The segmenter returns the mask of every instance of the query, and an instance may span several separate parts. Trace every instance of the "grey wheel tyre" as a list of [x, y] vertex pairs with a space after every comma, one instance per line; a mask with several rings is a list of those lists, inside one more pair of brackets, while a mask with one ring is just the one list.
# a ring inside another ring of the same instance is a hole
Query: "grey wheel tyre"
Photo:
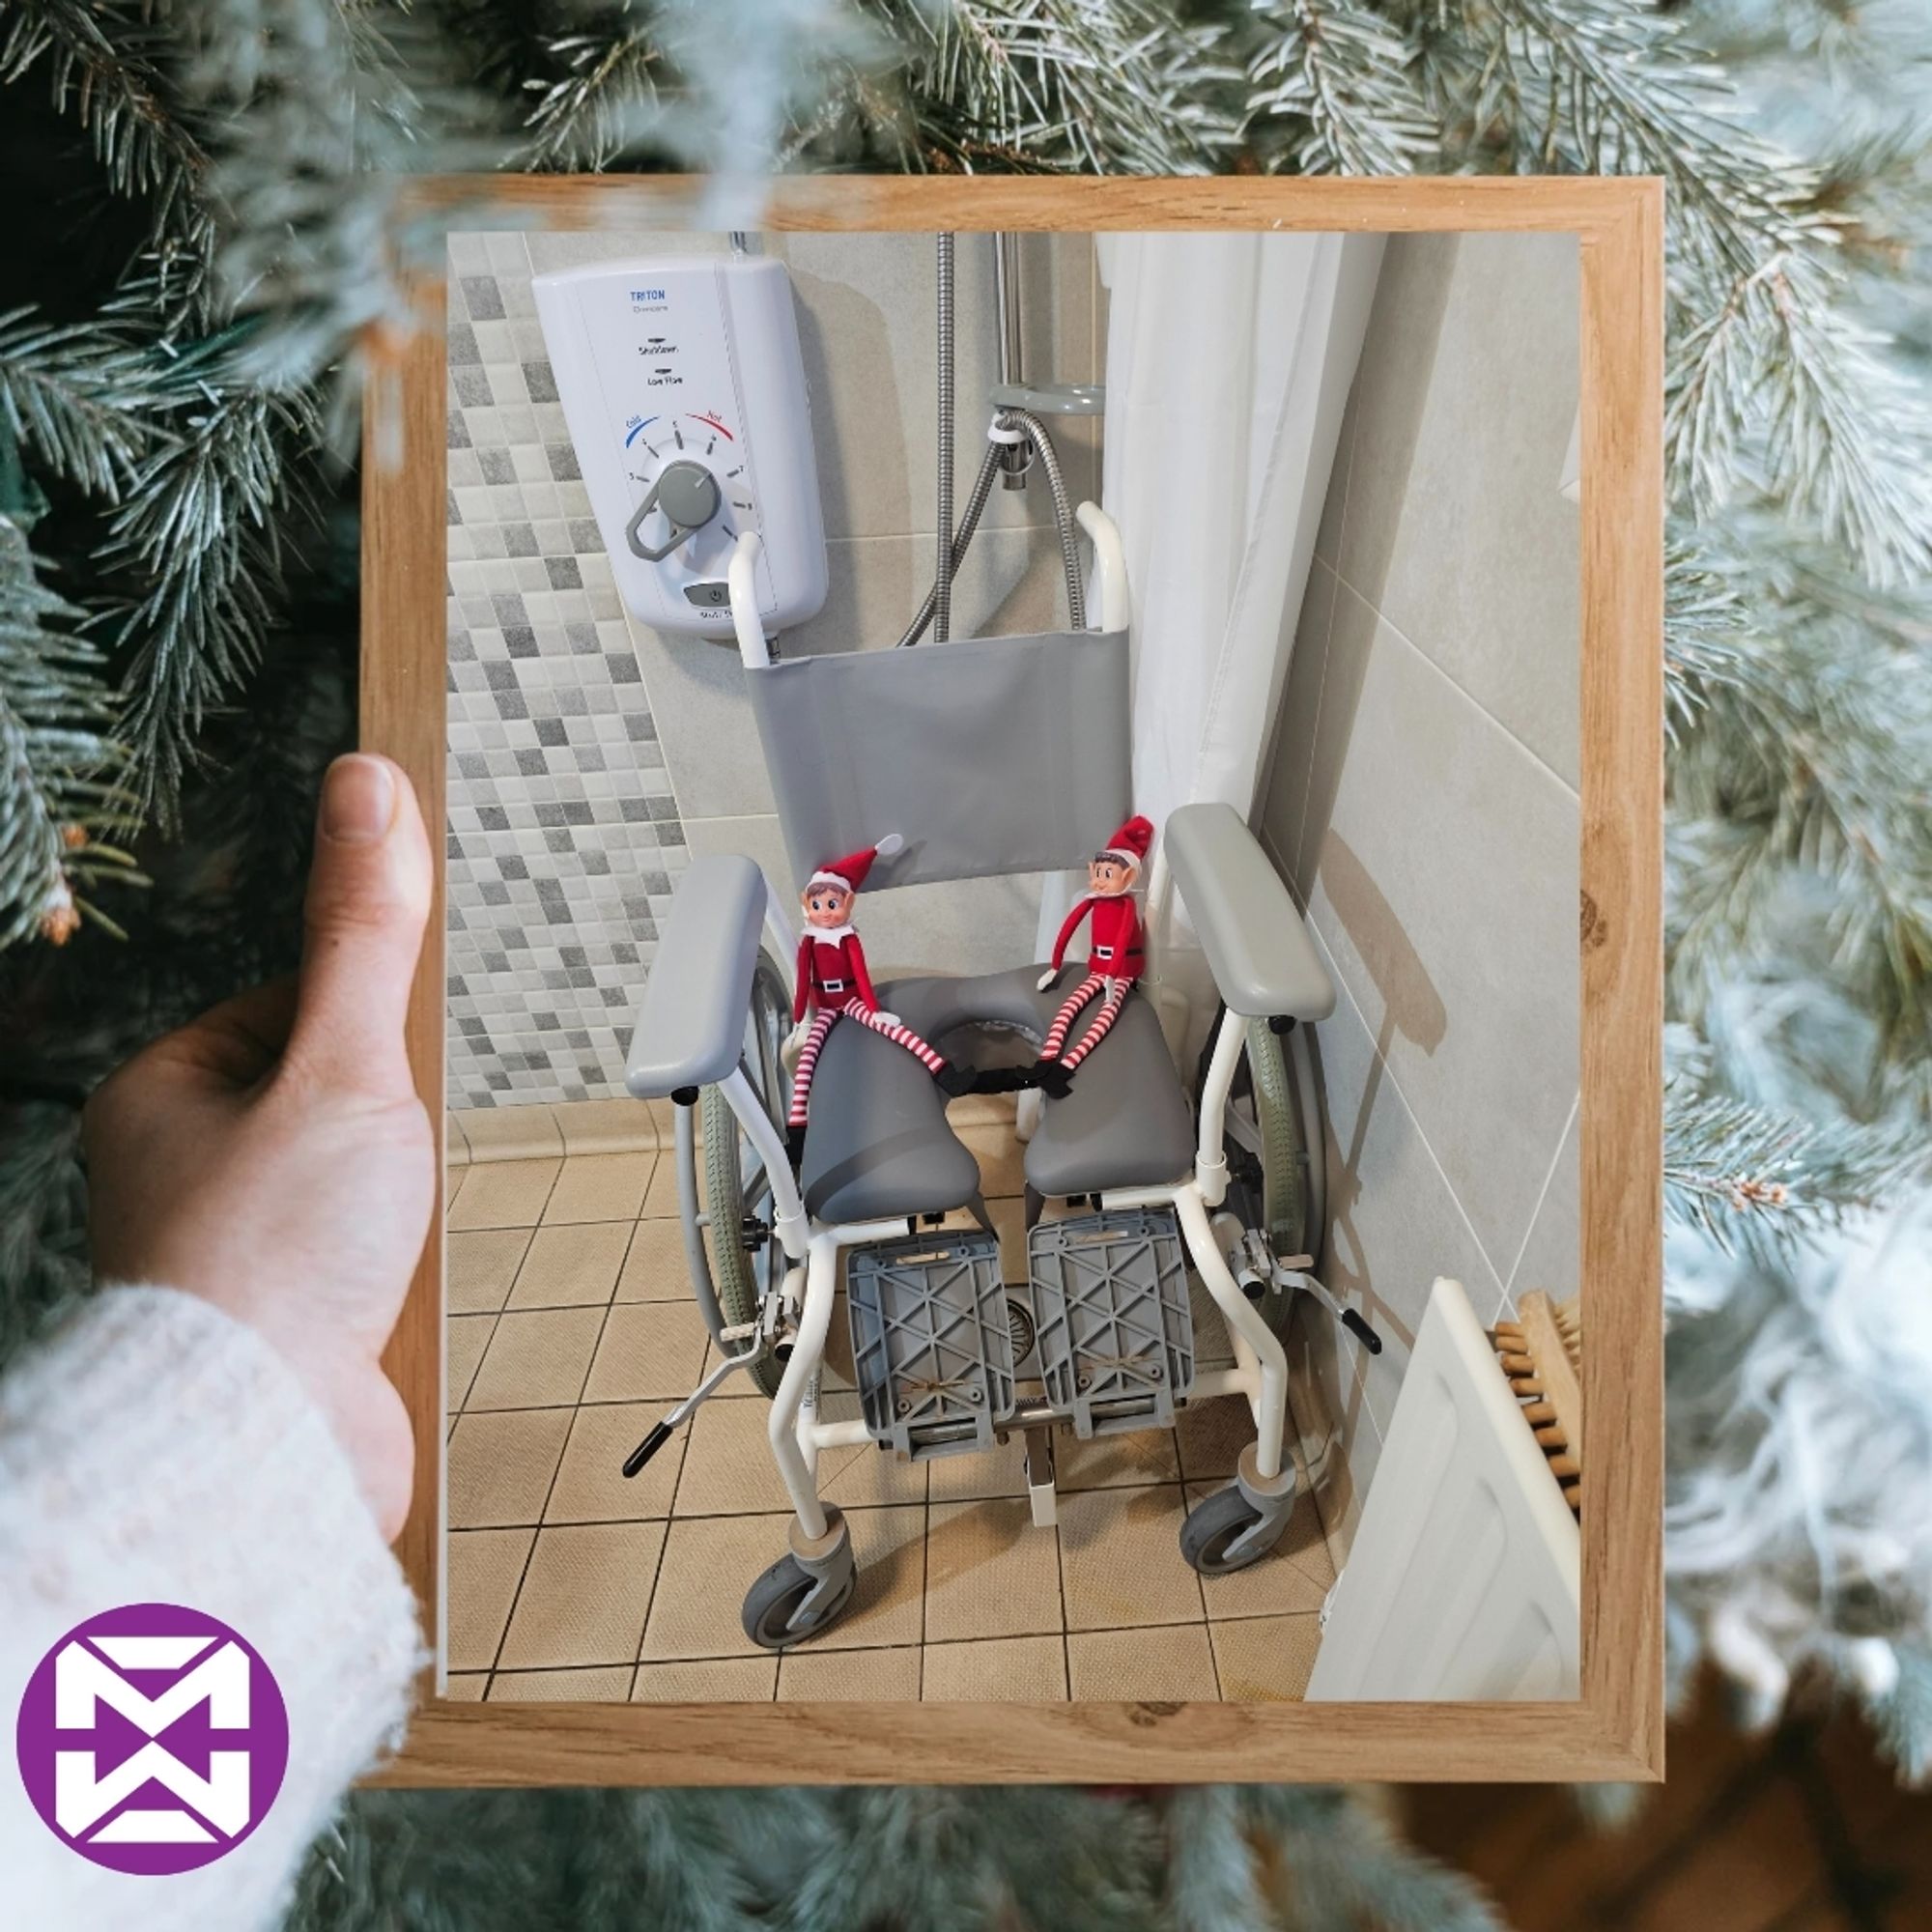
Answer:
[[[1183, 1523], [1179, 1542], [1185, 1562], [1202, 1575], [1227, 1574], [1250, 1565], [1268, 1552], [1271, 1542], [1230, 1554], [1234, 1543], [1262, 1520], [1262, 1513], [1246, 1500], [1236, 1486], [1213, 1493], [1190, 1512]], [[1281, 1526], [1286, 1528], [1286, 1514]]]
[[1309, 1226], [1309, 1151], [1303, 1136], [1296, 1094], [1293, 1089], [1281, 1039], [1263, 1019], [1248, 1022], [1246, 1045], [1257, 1126], [1263, 1142], [1263, 1212], [1264, 1225], [1275, 1255], [1284, 1257], [1304, 1253]]
[[[724, 1323], [729, 1327], [756, 1321], [765, 1292], [778, 1286], [786, 1265], [781, 1247], [770, 1234], [756, 1250], [746, 1248], [742, 1232], [748, 1213], [771, 1220], [771, 1188], [755, 1150], [745, 1136], [720, 1087], [702, 1089], [700, 1106], [704, 1205], [714, 1290]], [[787, 1089], [781, 1051], [789, 1024], [789, 1004], [778, 967], [761, 952], [754, 975], [742, 1065], [782, 1140]], [[783, 1374], [784, 1354], [766, 1348], [745, 1372], [762, 1394], [775, 1397]]]
[[808, 1629], [792, 1630], [792, 1622], [818, 1581], [794, 1556], [787, 1554], [763, 1572], [747, 1592], [741, 1611], [742, 1628], [748, 1639], [767, 1650], [781, 1650], [810, 1638], [829, 1627], [844, 1609], [856, 1585], [856, 1572], [848, 1570], [834, 1599], [815, 1612]]

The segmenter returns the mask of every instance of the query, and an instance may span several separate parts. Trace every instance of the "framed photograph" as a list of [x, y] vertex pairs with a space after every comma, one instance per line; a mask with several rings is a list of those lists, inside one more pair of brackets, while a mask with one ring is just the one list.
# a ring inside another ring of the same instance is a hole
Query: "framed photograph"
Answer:
[[774, 185], [755, 232], [720, 231], [701, 181], [531, 177], [430, 184], [449, 270], [373, 383], [365, 449], [363, 745], [400, 760], [446, 834], [410, 1034], [422, 1094], [442, 1126], [444, 1195], [389, 1358], [416, 1426], [416, 1490], [401, 1553], [439, 1637], [436, 1675], [385, 1781], [435, 1784], [1655, 1778], [1662, 1776], [1662, 185], [1651, 180], [796, 180]]

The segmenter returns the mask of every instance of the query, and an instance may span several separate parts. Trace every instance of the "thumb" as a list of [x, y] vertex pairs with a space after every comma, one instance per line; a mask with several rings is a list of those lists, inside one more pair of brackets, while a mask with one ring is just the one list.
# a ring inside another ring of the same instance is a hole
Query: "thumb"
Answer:
[[405, 774], [386, 758], [357, 753], [336, 759], [325, 777], [305, 908], [306, 928], [297, 1010], [286, 1062], [324, 1085], [384, 1095], [413, 1091], [404, 1044], [404, 1022], [432, 892], [432, 865], [420, 810]]

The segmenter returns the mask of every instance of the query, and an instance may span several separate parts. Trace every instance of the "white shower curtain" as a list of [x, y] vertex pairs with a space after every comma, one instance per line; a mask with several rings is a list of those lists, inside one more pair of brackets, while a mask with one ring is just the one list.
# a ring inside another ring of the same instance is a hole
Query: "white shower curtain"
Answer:
[[1231, 234], [1136, 234], [1099, 239], [1100, 273], [1109, 290], [1102, 504], [1122, 528], [1133, 603], [1136, 807], [1159, 823], [1181, 803], [1222, 800], [1249, 815], [1273, 726], [1340, 429], [1381, 259], [1380, 236]]

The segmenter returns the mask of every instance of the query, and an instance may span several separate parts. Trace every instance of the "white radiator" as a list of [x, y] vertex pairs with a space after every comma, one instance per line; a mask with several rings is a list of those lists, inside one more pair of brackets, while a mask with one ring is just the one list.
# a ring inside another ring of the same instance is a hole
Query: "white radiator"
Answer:
[[1494, 1350], [1458, 1281], [1436, 1279], [1348, 1561], [1324, 1611], [1324, 1632], [1306, 1695], [1310, 1700], [1549, 1700], [1578, 1695], [1580, 1553], [1578, 1528], [1501, 1372]]

